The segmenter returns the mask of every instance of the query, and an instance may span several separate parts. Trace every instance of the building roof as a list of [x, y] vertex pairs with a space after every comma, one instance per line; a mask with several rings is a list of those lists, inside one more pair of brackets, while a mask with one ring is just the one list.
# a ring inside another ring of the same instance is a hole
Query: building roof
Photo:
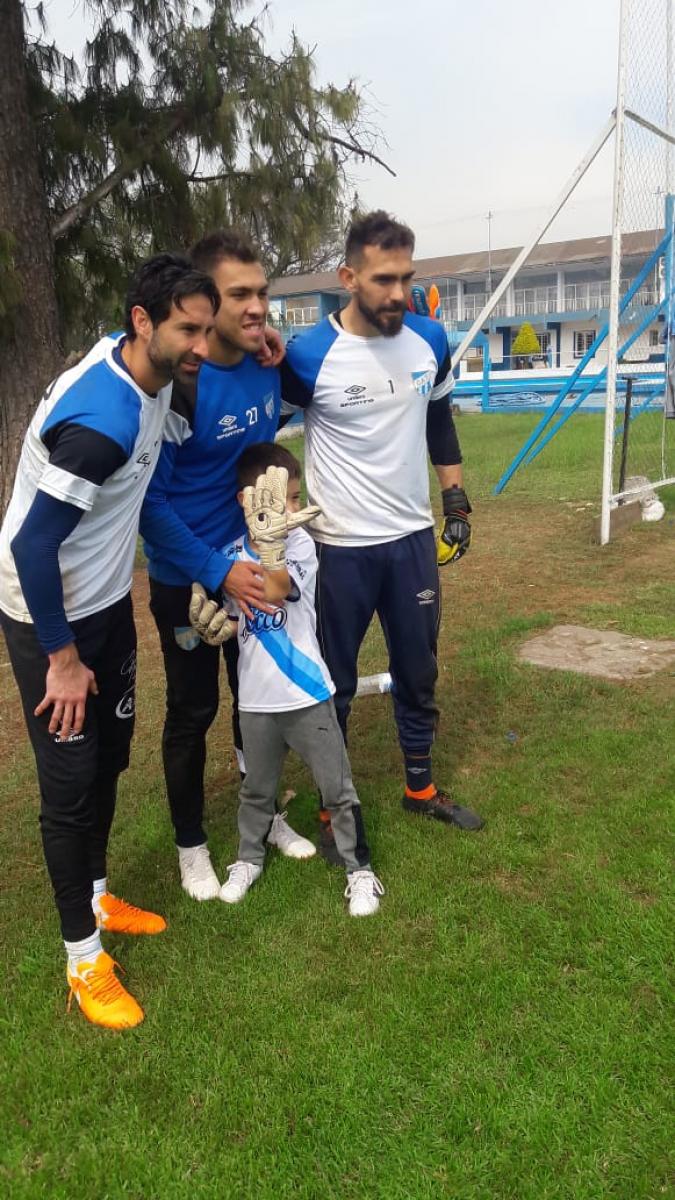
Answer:
[[[505, 272], [520, 252], [520, 247], [493, 250], [490, 255], [485, 251], [415, 260], [416, 275], [421, 279], [447, 277], [460, 279], [488, 273], [488, 265], [495, 275]], [[523, 269], [535, 267], [556, 267], [576, 263], [590, 263], [609, 259], [611, 251], [611, 235], [597, 237], [538, 244], [534, 249]], [[310, 274], [285, 276], [272, 282], [269, 295], [276, 297], [342, 291], [335, 270]], [[624, 234], [622, 240], [622, 253], [629, 256], [648, 257], [663, 236], [663, 230], [647, 230]]]

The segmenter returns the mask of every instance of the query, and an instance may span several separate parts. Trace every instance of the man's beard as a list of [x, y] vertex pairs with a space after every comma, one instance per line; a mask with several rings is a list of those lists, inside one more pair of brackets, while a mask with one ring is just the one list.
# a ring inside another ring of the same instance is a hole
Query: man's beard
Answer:
[[361, 315], [385, 337], [392, 337], [397, 335], [402, 327], [405, 310], [403, 306], [394, 310], [373, 309], [366, 305], [362, 298], [357, 294], [356, 299]]
[[197, 363], [196, 359], [189, 355], [182, 355], [174, 358], [162, 350], [154, 337], [149, 343], [147, 352], [148, 358], [156, 372], [168, 383], [172, 379], [177, 378], [183, 383], [195, 378], [194, 372], [182, 372], [183, 362]]

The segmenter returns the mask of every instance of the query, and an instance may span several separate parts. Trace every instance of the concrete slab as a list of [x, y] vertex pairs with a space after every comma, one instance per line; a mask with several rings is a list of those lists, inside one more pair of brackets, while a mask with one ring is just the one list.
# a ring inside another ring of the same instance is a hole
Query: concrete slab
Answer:
[[570, 625], [559, 625], [527, 641], [518, 649], [518, 657], [522, 660], [544, 668], [568, 670], [583, 674], [618, 680], [629, 680], [647, 676], [675, 665], [675, 641], [658, 640], [630, 637], [619, 633]]

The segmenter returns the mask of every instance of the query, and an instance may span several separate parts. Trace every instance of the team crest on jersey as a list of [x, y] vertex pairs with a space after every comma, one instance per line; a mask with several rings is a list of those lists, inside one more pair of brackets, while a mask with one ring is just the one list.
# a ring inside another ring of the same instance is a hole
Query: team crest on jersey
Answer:
[[418, 394], [423, 397], [429, 395], [432, 390], [434, 382], [434, 375], [431, 370], [424, 371], [412, 372], [412, 378], [413, 384]]
[[263, 399], [263, 402], [266, 415], [271, 420], [274, 415], [275, 400], [273, 392], [269, 392]]

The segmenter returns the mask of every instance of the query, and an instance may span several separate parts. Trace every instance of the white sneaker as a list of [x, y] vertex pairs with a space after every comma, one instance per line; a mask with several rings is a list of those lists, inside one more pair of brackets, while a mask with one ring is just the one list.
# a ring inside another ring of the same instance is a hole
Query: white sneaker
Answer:
[[372, 915], [378, 911], [380, 903], [379, 897], [384, 895], [384, 888], [381, 882], [370, 869], [363, 869], [349, 873], [347, 886], [344, 894], [349, 902], [349, 915], [355, 917]]
[[260, 877], [263, 867], [239, 860], [227, 868], [229, 873], [228, 880], [221, 886], [219, 894], [222, 901], [233, 904], [241, 901], [255, 881]]
[[275, 814], [267, 841], [268, 845], [277, 847], [281, 854], [287, 857], [298, 859], [308, 859], [316, 854], [316, 847], [311, 841], [295, 832], [285, 819], [288, 813], [284, 812]]
[[178, 847], [179, 864], [182, 886], [191, 898], [200, 901], [218, 898], [220, 891], [220, 883], [213, 869], [208, 848], [206, 843], [189, 848]]

